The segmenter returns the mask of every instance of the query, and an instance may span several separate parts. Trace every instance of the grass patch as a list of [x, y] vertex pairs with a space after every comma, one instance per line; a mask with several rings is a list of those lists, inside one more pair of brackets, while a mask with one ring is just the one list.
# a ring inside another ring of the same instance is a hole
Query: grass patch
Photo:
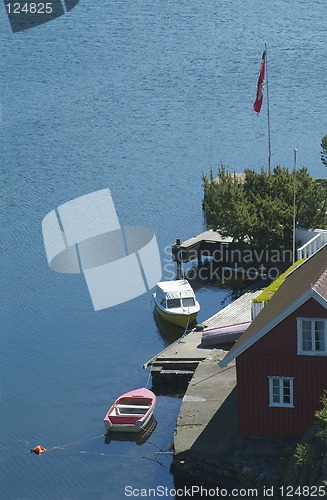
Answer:
[[[258, 302], [263, 302], [267, 304], [271, 298], [279, 288], [284, 281], [288, 274], [293, 270], [293, 266], [291, 266], [283, 273], [267, 287], [255, 298], [254, 297], [253, 302], [257, 303]], [[295, 262], [294, 267], [294, 269], [302, 263], [305, 259], [305, 258], [299, 260]]]

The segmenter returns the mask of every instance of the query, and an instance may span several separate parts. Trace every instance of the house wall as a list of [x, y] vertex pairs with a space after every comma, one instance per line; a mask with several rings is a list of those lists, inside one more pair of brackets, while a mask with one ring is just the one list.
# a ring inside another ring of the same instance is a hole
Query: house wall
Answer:
[[[321, 407], [320, 398], [323, 392], [327, 387], [327, 356], [297, 356], [297, 317], [327, 317], [326, 310], [313, 299], [310, 299], [238, 357], [236, 361], [238, 390], [238, 410], [239, 432], [240, 436], [284, 437], [299, 438], [311, 426], [314, 420], [314, 412]], [[269, 407], [269, 376], [285, 376], [294, 377], [294, 408]]]

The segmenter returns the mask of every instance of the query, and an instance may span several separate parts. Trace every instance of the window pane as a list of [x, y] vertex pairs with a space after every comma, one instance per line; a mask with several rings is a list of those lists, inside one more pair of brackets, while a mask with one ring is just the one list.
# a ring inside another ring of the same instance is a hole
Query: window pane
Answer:
[[303, 339], [302, 346], [303, 351], [312, 351], [312, 345], [311, 338], [309, 339]]
[[167, 302], [167, 308], [176, 308], [181, 307], [180, 300], [181, 299], [168, 299]]
[[195, 305], [194, 299], [193, 297], [190, 297], [186, 298], [182, 298], [182, 303], [183, 307], [191, 307]]
[[312, 326], [311, 321], [307, 320], [303, 320], [302, 323], [302, 350], [305, 351], [312, 351]]
[[273, 403], [279, 403], [280, 401], [280, 388], [279, 379], [276, 379], [276, 378], [272, 380], [272, 397]]
[[283, 380], [283, 401], [285, 404], [289, 404], [290, 402], [291, 391], [290, 388], [290, 380]]
[[311, 332], [311, 320], [303, 320], [302, 323], [302, 331]]
[[315, 350], [318, 351], [324, 351], [325, 349], [325, 334], [324, 321], [315, 321]]

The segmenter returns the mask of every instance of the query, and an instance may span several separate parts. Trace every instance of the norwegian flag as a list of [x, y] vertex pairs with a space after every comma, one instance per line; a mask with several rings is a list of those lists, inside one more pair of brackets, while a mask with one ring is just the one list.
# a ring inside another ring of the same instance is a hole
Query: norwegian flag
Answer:
[[264, 91], [265, 69], [266, 55], [266, 51], [264, 51], [262, 57], [259, 73], [257, 88], [256, 97], [253, 107], [254, 107], [254, 111], [259, 115], [262, 105]]

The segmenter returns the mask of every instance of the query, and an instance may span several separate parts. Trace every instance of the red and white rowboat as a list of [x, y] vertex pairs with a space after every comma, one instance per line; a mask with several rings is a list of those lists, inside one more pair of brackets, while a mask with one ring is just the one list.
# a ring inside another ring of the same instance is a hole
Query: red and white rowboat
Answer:
[[126, 393], [120, 396], [113, 404], [104, 418], [104, 424], [107, 430], [107, 431], [126, 432], [139, 432], [146, 427], [153, 413], [156, 402], [156, 397], [153, 392], [145, 388], [140, 388]]

